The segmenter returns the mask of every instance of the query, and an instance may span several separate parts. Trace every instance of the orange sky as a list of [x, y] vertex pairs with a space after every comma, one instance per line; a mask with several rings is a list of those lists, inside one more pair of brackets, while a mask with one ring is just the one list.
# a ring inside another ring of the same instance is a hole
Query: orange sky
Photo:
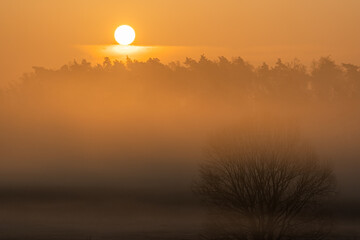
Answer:
[[297, 57], [307, 63], [323, 55], [331, 55], [335, 60], [360, 64], [360, 32], [357, 28], [360, 18], [360, 0], [213, 0], [177, 0], [133, 0], [129, 1], [113, 0], [0, 0], [0, 27], [1, 31], [0, 46], [0, 86], [15, 79], [23, 72], [31, 70], [31, 66], [58, 67], [74, 59], [86, 58], [90, 59], [103, 58], [97, 52], [84, 50], [83, 46], [94, 46], [114, 44], [113, 33], [117, 26], [123, 24], [131, 25], [138, 33], [134, 44], [141, 46], [162, 46], [151, 54], [165, 61], [182, 60], [187, 56], [198, 58], [201, 53], [213, 57], [223, 55], [230, 57], [239, 55], [256, 64], [265, 61], [274, 61], [279, 57], [290, 59]]

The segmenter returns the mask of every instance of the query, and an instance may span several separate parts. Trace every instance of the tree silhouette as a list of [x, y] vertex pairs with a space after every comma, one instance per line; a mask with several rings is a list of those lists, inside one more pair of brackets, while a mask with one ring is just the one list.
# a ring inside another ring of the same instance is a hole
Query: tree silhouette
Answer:
[[212, 215], [209, 222], [209, 229], [202, 235], [206, 239], [253, 239], [257, 240], [286, 239], [319, 239], [325, 236], [329, 226], [325, 219], [325, 204], [334, 193], [334, 176], [330, 168], [323, 166], [314, 151], [292, 131], [277, 129], [268, 130], [257, 127], [248, 127], [234, 133], [225, 133], [210, 143], [207, 149], [207, 161], [200, 167], [200, 179], [196, 182], [194, 190], [210, 207]]

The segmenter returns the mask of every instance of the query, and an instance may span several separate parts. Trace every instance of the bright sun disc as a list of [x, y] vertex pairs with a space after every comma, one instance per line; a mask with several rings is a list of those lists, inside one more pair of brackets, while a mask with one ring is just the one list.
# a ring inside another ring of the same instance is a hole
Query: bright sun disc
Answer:
[[135, 39], [135, 32], [133, 28], [127, 25], [122, 25], [117, 28], [114, 35], [117, 42], [122, 45], [128, 45], [132, 43]]

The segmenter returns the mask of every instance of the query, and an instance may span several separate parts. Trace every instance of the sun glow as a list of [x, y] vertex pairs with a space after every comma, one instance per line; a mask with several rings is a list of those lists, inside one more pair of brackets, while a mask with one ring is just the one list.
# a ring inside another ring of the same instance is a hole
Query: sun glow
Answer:
[[135, 39], [135, 32], [133, 28], [127, 25], [122, 25], [117, 28], [114, 35], [116, 41], [121, 45], [130, 45]]

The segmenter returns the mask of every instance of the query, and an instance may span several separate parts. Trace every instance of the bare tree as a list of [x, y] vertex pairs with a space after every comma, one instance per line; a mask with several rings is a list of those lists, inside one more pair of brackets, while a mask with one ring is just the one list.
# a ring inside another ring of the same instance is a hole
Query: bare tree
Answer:
[[212, 208], [208, 231], [202, 236], [207, 239], [252, 239], [256, 240], [289, 239], [320, 239], [324, 237], [329, 225], [324, 214], [325, 204], [333, 194], [335, 189], [335, 178], [330, 168], [324, 166], [311, 147], [301, 140], [298, 134], [283, 128], [277, 128], [265, 129], [255, 125], [218, 136], [208, 146], [206, 154], [207, 159], [200, 169], [200, 179], [196, 182], [194, 190]]

